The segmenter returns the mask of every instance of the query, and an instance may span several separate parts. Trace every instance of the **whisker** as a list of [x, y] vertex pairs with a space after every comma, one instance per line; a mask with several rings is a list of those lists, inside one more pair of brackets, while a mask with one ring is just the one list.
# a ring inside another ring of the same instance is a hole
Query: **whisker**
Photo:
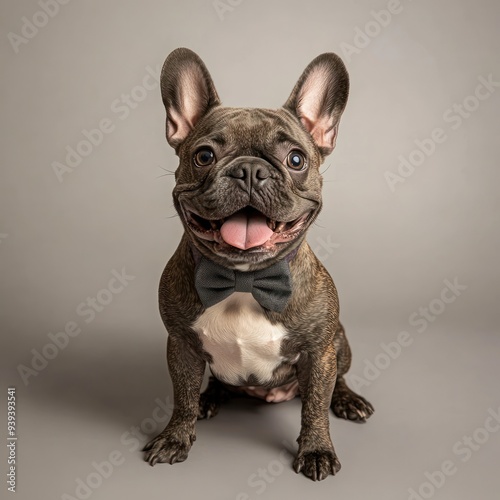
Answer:
[[172, 171], [160, 165], [157, 166], [162, 169], [162, 170], [166, 172], [166, 173], [156, 178], [162, 177], [168, 175], [175, 175], [175, 171]]
[[325, 170], [322, 172], [320, 172], [322, 176], [331, 166], [331, 163], [329, 163]]
[[318, 220], [316, 219], [313, 224], [314, 225], [319, 227], [320, 228], [325, 229], [325, 226], [324, 226], [318, 222]]

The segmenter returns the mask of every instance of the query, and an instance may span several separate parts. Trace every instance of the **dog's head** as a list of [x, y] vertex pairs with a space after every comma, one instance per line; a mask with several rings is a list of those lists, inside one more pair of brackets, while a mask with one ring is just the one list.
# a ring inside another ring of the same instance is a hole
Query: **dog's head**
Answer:
[[175, 173], [176, 185], [173, 192], [174, 203], [192, 244], [205, 256], [225, 266], [247, 270], [264, 267], [285, 256], [300, 244], [308, 228], [316, 218], [322, 206], [321, 192], [322, 180], [319, 167], [325, 156], [334, 150], [340, 118], [347, 101], [349, 85], [348, 73], [339, 57], [332, 53], [322, 54], [312, 61], [299, 79], [285, 105], [277, 110], [222, 107], [208, 69], [193, 51], [181, 48], [172, 52], [165, 61], [161, 77], [161, 92], [167, 115], [166, 138], [179, 157], [180, 163]]

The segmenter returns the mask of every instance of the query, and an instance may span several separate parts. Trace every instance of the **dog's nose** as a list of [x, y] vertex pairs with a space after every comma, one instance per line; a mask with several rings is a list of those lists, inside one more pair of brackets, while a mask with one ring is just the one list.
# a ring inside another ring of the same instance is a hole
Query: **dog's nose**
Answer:
[[249, 192], [252, 189], [258, 189], [262, 187], [270, 176], [269, 170], [263, 164], [248, 162], [243, 162], [235, 166], [226, 174], [230, 177], [234, 179], [245, 189]]

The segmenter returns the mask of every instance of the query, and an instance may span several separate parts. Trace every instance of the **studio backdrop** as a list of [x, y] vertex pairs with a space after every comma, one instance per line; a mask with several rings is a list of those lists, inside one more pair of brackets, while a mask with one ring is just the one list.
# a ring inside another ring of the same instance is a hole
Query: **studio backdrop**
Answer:
[[[395, 500], [497, 498], [500, 485], [498, 466], [500, 450], [499, 337], [500, 174], [499, 161], [500, 71], [499, 4], [493, 0], [466, 1], [394, 0], [361, 1], [161, 0], [25, 0], [3, 3], [0, 21], [2, 65], [1, 92], [0, 250], [1, 394], [0, 403], [2, 498], [76, 499], [199, 498], [222, 500], [326, 498]], [[330, 416], [330, 429], [343, 469], [335, 476], [316, 484], [294, 473], [291, 465], [300, 424], [300, 399], [275, 405], [243, 400], [230, 402], [214, 420], [200, 422], [189, 459], [183, 464], [148, 466], [140, 449], [164, 427], [173, 409], [172, 387], [165, 360], [166, 333], [159, 314], [157, 290], [161, 272], [178, 245], [183, 231], [171, 199], [178, 159], [165, 140], [165, 112], [159, 91], [159, 75], [166, 55], [179, 46], [196, 51], [208, 67], [224, 106], [277, 108], [283, 105], [305, 66], [320, 53], [335, 52], [343, 59], [351, 80], [349, 99], [341, 120], [336, 148], [323, 164], [323, 210], [308, 234], [309, 244], [331, 274], [339, 292], [341, 317], [354, 353], [348, 383], [373, 403], [376, 412], [366, 424], [356, 425]]]

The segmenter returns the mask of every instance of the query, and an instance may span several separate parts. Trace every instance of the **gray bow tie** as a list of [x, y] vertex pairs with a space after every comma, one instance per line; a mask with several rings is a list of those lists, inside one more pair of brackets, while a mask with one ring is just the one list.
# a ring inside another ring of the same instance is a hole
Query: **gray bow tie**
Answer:
[[292, 293], [291, 278], [288, 261], [284, 259], [269, 267], [261, 270], [250, 272], [243, 272], [226, 268], [215, 263], [208, 259], [202, 257], [195, 270], [195, 286], [202, 303], [206, 309], [220, 302], [235, 292], [244, 292], [251, 293], [258, 303], [263, 307], [272, 311], [280, 312], [284, 309]]

